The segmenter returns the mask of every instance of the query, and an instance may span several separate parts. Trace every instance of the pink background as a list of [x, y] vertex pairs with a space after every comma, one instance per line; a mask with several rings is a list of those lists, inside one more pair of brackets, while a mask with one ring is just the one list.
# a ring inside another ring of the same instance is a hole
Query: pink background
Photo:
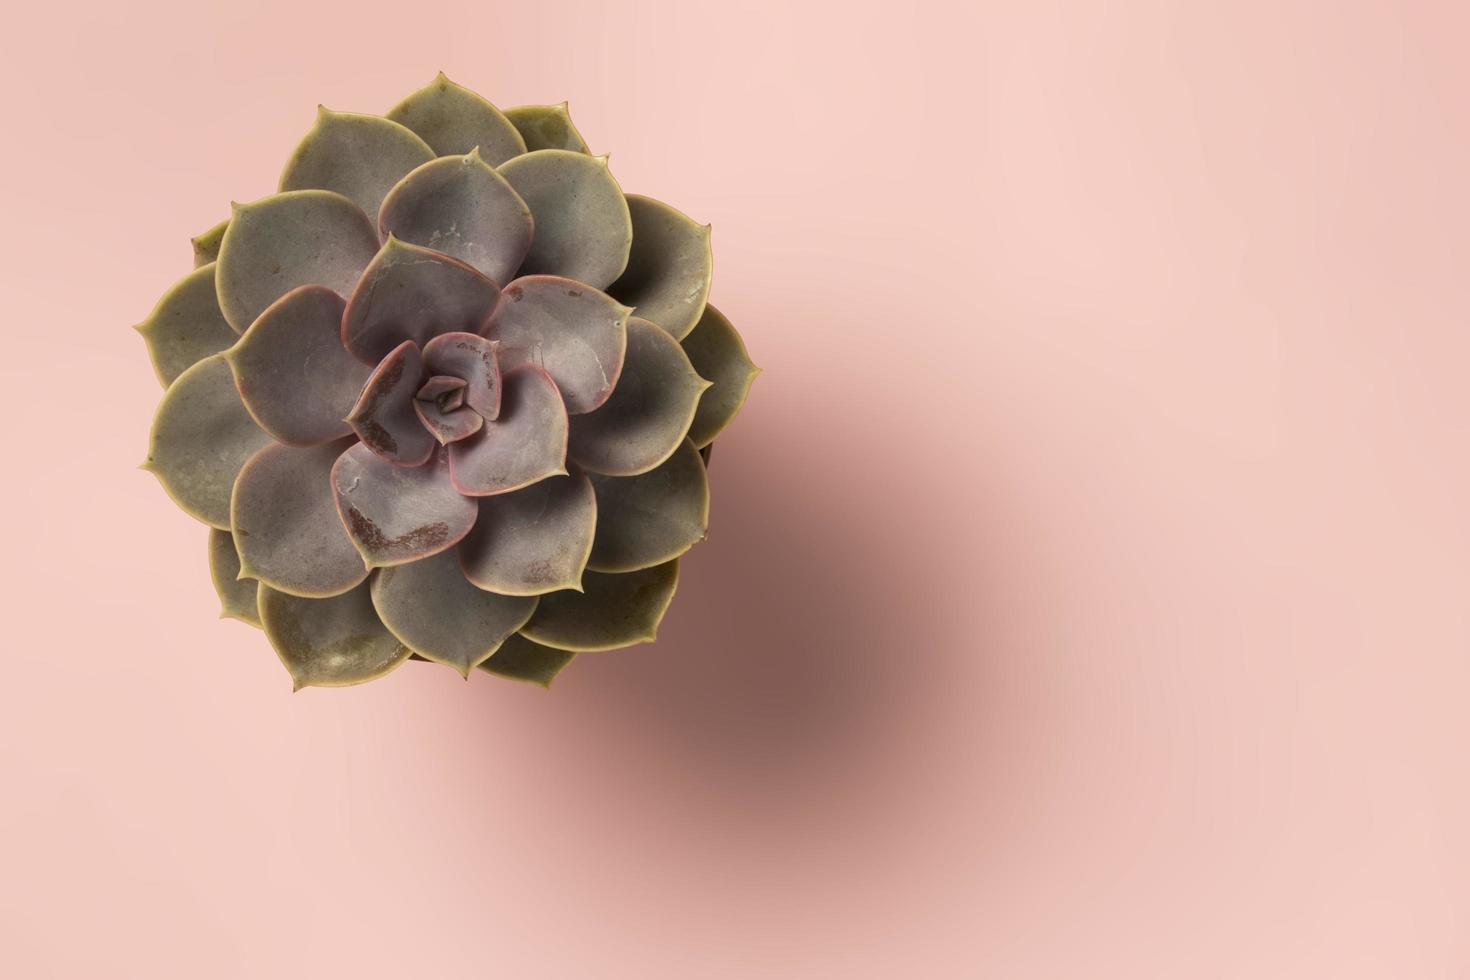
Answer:
[[[0, 693], [0, 967], [14, 977], [1462, 977], [1470, 974], [1470, 507], [1470, 390], [1470, 137], [1463, 5], [1380, 3], [931, 3], [338, 4], [26, 4], [7, 24], [4, 48], [3, 423], [5, 669]], [[272, 183], [317, 106], [380, 112], [441, 69], [502, 105], [570, 98], [576, 121], [628, 190], [656, 194], [715, 226], [715, 300], [741, 328], [765, 374], [715, 458], [712, 538], [686, 561], [683, 585], [657, 646], [581, 659], [550, 693], [415, 664], [370, 687], [296, 694], [258, 632], [216, 618], [201, 529], [177, 511], [138, 463], [158, 391], [132, 325], [189, 265], [188, 239]]]

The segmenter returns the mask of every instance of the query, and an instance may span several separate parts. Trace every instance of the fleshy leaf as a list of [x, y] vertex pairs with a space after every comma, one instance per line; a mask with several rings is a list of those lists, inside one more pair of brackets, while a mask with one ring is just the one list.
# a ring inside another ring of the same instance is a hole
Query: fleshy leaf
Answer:
[[705, 306], [713, 274], [710, 226], [697, 223], [681, 212], [652, 198], [631, 194], [626, 196], [633, 226], [633, 241], [625, 272], [607, 291], [619, 300], [635, 307], [639, 316], [667, 329], [676, 339], [683, 339], [699, 321]]
[[211, 527], [209, 534], [209, 556], [212, 582], [221, 601], [221, 618], [233, 618], [257, 627], [261, 625], [257, 607], [257, 583], [253, 578], [239, 578], [240, 564], [231, 532]]
[[197, 269], [217, 260], [222, 239], [229, 224], [229, 219], [225, 219], [198, 236], [191, 240], [194, 256], [194, 264]]
[[360, 360], [375, 366], [404, 340], [411, 340], [421, 347], [435, 336], [448, 331], [483, 332], [501, 297], [498, 286], [472, 266], [446, 255], [390, 236], [365, 272], [353, 292], [341, 325], [343, 342]]
[[567, 415], [560, 395], [551, 377], [537, 367], [527, 365], [506, 373], [502, 379], [503, 389], [499, 415], [495, 421], [486, 423], [478, 434], [448, 445], [452, 481], [459, 492], [473, 496], [499, 494], [522, 488], [550, 476], [566, 473]]
[[266, 635], [292, 677], [295, 691], [307, 686], [338, 687], [365, 682], [387, 674], [409, 656], [410, 651], [381, 622], [372, 604], [369, 585], [365, 582], [338, 596], [326, 598], [296, 597], [260, 584], [258, 604]]
[[704, 462], [694, 444], [687, 439], [663, 464], [646, 473], [630, 477], [590, 475], [597, 499], [597, 529], [587, 568], [604, 572], [629, 572], [675, 559], [706, 536], [709, 513], [709, 488]]
[[546, 149], [525, 154], [503, 163], [498, 170], [529, 208], [534, 221], [534, 238], [520, 268], [522, 274], [552, 274], [574, 279], [598, 289], [604, 289], [622, 274], [627, 263], [633, 232], [628, 205], [619, 186], [608, 169], [607, 159], [561, 149]]
[[504, 300], [495, 317], [491, 333], [500, 344], [499, 355], [503, 370], [530, 362], [544, 369], [556, 382], [570, 414], [586, 413], [604, 404], [617, 382], [626, 351], [626, 324], [632, 311], [598, 290], [564, 277], [540, 275], [519, 278], [505, 288]]
[[241, 333], [272, 303], [296, 287], [309, 284], [323, 285], [344, 296], [348, 295], [380, 247], [374, 227], [359, 207], [346, 197], [325, 190], [304, 190], [275, 194], [247, 205], [237, 205], [222, 240], [216, 276], [220, 308], [231, 325]]
[[433, 82], [410, 95], [386, 114], [388, 118], [412, 130], [432, 148], [437, 156], [463, 155], [478, 147], [482, 157], [493, 166], [526, 151], [525, 141], [515, 126], [497, 108], [477, 94], [453, 82], [440, 72]]
[[358, 442], [341, 454], [330, 475], [340, 521], [367, 567], [397, 565], [414, 561], [453, 547], [469, 532], [479, 512], [475, 501], [459, 494], [450, 482], [445, 451], [440, 448], [429, 462], [415, 467], [396, 466]]
[[345, 420], [371, 371], [342, 347], [341, 324], [345, 303], [339, 295], [326, 287], [310, 285], [296, 288], [268, 307], [225, 355], [245, 405], [257, 422], [280, 442], [296, 446], [318, 445], [348, 435], [352, 430]]
[[593, 412], [572, 417], [569, 456], [589, 470], [610, 475], [631, 476], [646, 472], [661, 464], [684, 441], [701, 394], [710, 384], [696, 373], [680, 345], [664, 330], [635, 316], [628, 321], [626, 361], [617, 386], [605, 405]]
[[257, 452], [239, 473], [231, 504], [234, 539], [242, 565], [241, 575], [253, 577], [276, 590], [299, 596], [318, 598], [342, 594], [362, 582], [369, 573], [338, 516], [332, 484], [332, 467], [351, 443], [350, 438], [319, 446], [300, 448], [274, 444]]
[[699, 324], [681, 343], [696, 371], [712, 383], [711, 388], [702, 395], [689, 431], [689, 438], [701, 449], [709, 445], [734, 419], [746, 399], [750, 386], [760, 370], [750, 359], [742, 340], [731, 323], [713, 306], [707, 305]]
[[160, 381], [167, 387], [189, 366], [232, 345], [239, 337], [220, 311], [215, 290], [215, 265], [211, 263], [198, 268], [173, 286], [164, 294], [146, 320], [137, 326], [148, 347], [150, 359]]
[[405, 466], [419, 466], [427, 461], [435, 449], [435, 440], [424, 427], [413, 407], [414, 396], [421, 384], [424, 369], [422, 354], [413, 341], [404, 341], [387, 356], [370, 375], [356, 403], [346, 417], [347, 422], [367, 447], [390, 462]]
[[558, 649], [576, 652], [603, 651], [654, 640], [659, 625], [676, 589], [679, 563], [675, 560], [642, 570], [618, 574], [587, 572], [583, 578], [584, 593], [563, 591], [544, 596], [531, 620], [521, 629], [522, 634], [535, 642]]
[[502, 383], [495, 342], [475, 334], [460, 332], [439, 334], [423, 348], [424, 365], [429, 374], [459, 378], [467, 382], [463, 392], [463, 403], [488, 420], [495, 420], [501, 411]]
[[580, 590], [582, 575], [591, 549], [597, 517], [595, 497], [589, 479], [580, 472], [546, 479], [515, 492], [479, 498], [479, 515], [471, 532], [459, 546], [460, 561], [467, 578], [480, 588], [506, 595], [536, 595], [563, 589]]
[[458, 377], [435, 375], [428, 378], [417, 391], [415, 396], [416, 400], [442, 402], [448, 399], [456, 399], [454, 403], [442, 405], [448, 411], [462, 406], [467, 382]]
[[373, 602], [382, 621], [402, 642], [427, 659], [455, 668], [463, 675], [497, 651], [503, 641], [526, 623], [537, 605], [537, 598], [498, 595], [479, 589], [466, 580], [454, 552], [446, 552], [411, 563], [382, 569], [375, 575], [371, 590]]
[[205, 358], [183, 372], [166, 391], [159, 406], [151, 429], [149, 452], [144, 468], [154, 473], [170, 497], [189, 515], [218, 528], [230, 528], [230, 493], [238, 473], [252, 455], [272, 442], [271, 437], [255, 423], [242, 403], [229, 367], [221, 353]]
[[[446, 445], [466, 439], [480, 431], [485, 423], [484, 417], [469, 407], [443, 408], [438, 401], [426, 401], [422, 399], [414, 399], [413, 407], [419, 420], [441, 445]], [[463, 388], [456, 393], [462, 395]]]
[[451, 255], [478, 269], [497, 284], [511, 280], [531, 246], [533, 226], [531, 210], [504, 178], [474, 151], [462, 156], [442, 157], [424, 165], [405, 176], [385, 198], [378, 219], [382, 233]]
[[559, 149], [588, 154], [588, 146], [571, 120], [567, 102], [555, 105], [531, 105], [516, 107], [505, 110], [505, 115], [519, 132], [524, 141], [527, 151], [546, 149]]
[[397, 122], [375, 115], [332, 111], [320, 106], [315, 124], [298, 146], [282, 173], [279, 189], [283, 191], [317, 189], [333, 191], [352, 200], [369, 216], [376, 215], [385, 195], [405, 174], [437, 157], [435, 151], [414, 132]]
[[576, 654], [543, 646], [532, 641], [519, 634], [515, 634], [505, 640], [495, 654], [478, 665], [479, 669], [509, 679], [532, 683], [547, 689], [559, 673], [575, 659]]

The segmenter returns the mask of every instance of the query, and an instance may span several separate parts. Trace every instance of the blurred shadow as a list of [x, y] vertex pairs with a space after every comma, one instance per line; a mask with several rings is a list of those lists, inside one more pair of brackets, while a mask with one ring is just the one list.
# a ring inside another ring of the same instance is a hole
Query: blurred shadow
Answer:
[[682, 560], [680, 588], [655, 645], [580, 657], [559, 685], [602, 730], [636, 738], [663, 766], [683, 768], [682, 778], [749, 800], [753, 793], [767, 802], [827, 785], [852, 787], [855, 774], [868, 792], [882, 791], [863, 778], [876, 753], [913, 742], [928, 703], [952, 693], [944, 679], [947, 657], [955, 650], [953, 622], [939, 617], [949, 604], [925, 589], [924, 544], [875, 483], [855, 481], [862, 457], [836, 455], [814, 461], [806, 448], [780, 439], [763, 441], [758, 434], [717, 449], [711, 469], [712, 517], [710, 537]]

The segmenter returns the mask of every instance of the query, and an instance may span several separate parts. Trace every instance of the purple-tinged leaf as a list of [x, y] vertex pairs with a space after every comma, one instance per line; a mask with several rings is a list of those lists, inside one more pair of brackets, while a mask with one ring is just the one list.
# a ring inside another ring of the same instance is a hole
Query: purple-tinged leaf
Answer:
[[435, 440], [424, 427], [413, 407], [414, 397], [422, 382], [424, 371], [422, 353], [412, 341], [404, 341], [382, 361], [367, 380], [357, 401], [345, 419], [366, 447], [395, 465], [418, 466], [426, 462], [434, 452]]
[[320, 106], [315, 124], [300, 143], [284, 170], [280, 182], [280, 190], [322, 189], [336, 192], [352, 200], [369, 216], [376, 215], [384, 196], [409, 171], [435, 158], [436, 154], [426, 142], [409, 129], [391, 120], [375, 115], [332, 111]]
[[463, 403], [491, 422], [497, 418], [501, 409], [502, 383], [495, 342], [475, 334], [458, 332], [439, 334], [422, 349], [425, 367], [430, 375], [458, 378], [466, 382], [463, 392]]
[[588, 571], [583, 578], [584, 592], [561, 591], [543, 597], [531, 619], [521, 630], [522, 635], [540, 644], [573, 652], [603, 651], [654, 640], [659, 626], [677, 588], [678, 564], [676, 560], [629, 573], [611, 574]]
[[323, 285], [344, 296], [349, 295], [380, 246], [373, 224], [357, 205], [341, 195], [320, 189], [277, 193], [247, 205], [237, 205], [221, 243], [216, 278], [221, 311], [237, 332], [243, 333], [263, 310], [292, 289], [307, 284]]
[[482, 589], [505, 595], [537, 595], [564, 589], [578, 590], [592, 545], [597, 517], [595, 496], [587, 476], [577, 473], [551, 477], [515, 492], [479, 498], [479, 515], [471, 532], [458, 548], [460, 561], [468, 579]]
[[633, 232], [628, 206], [620, 187], [608, 169], [606, 157], [593, 157], [569, 150], [545, 149], [518, 156], [501, 165], [499, 171], [531, 211], [536, 233], [519, 271], [523, 274], [548, 274], [568, 277], [602, 290], [622, 274], [627, 263]]
[[366, 364], [376, 365], [404, 340], [411, 340], [422, 347], [437, 335], [451, 330], [482, 334], [501, 297], [498, 286], [472, 266], [449, 256], [390, 236], [364, 273], [353, 292], [341, 325], [344, 345]]
[[272, 442], [271, 437], [255, 423], [242, 403], [229, 367], [222, 354], [213, 355], [189, 367], [171, 384], [160, 402], [150, 433], [148, 456], [143, 467], [154, 474], [170, 497], [189, 515], [216, 528], [230, 528], [230, 494], [238, 473], [252, 455]]
[[[416, 399], [422, 401], [440, 402], [446, 410], [453, 410], [463, 404], [467, 382], [460, 378], [442, 375], [435, 375], [427, 379], [415, 394]], [[454, 399], [453, 403], [447, 402], [446, 399]]]
[[352, 430], [345, 420], [371, 371], [342, 346], [340, 325], [345, 304], [340, 296], [326, 287], [309, 285], [296, 288], [268, 307], [225, 355], [245, 405], [257, 422], [279, 441], [292, 446], [314, 446], [348, 435]]
[[530, 210], [503, 177], [474, 151], [462, 156], [442, 157], [422, 166], [405, 176], [384, 199], [378, 221], [382, 233], [450, 255], [476, 268], [498, 284], [511, 279], [531, 246], [533, 223]]
[[498, 595], [479, 589], [466, 580], [454, 552], [443, 552], [411, 563], [382, 569], [375, 575], [371, 590], [373, 603], [382, 621], [402, 642], [427, 659], [452, 667], [464, 675], [491, 655], [530, 618], [537, 604], [537, 598]]
[[635, 316], [628, 321], [627, 356], [617, 387], [606, 403], [594, 412], [572, 417], [569, 456], [589, 470], [610, 475], [631, 476], [656, 468], [684, 441], [702, 392], [710, 385], [695, 372], [682, 348], [665, 330]]
[[441, 445], [448, 445], [470, 437], [480, 431], [486, 423], [484, 417], [467, 406], [446, 410], [436, 401], [426, 401], [417, 398], [413, 404], [419, 420]]
[[305, 598], [279, 592], [262, 583], [259, 587], [258, 605], [266, 635], [292, 677], [294, 691], [307, 686], [338, 687], [360, 683], [384, 676], [409, 657], [410, 651], [382, 624], [373, 606], [368, 583], [364, 582], [351, 590], [331, 598]]
[[567, 416], [561, 396], [549, 375], [529, 364], [504, 375], [500, 413], [495, 421], [486, 423], [478, 434], [448, 446], [453, 484], [463, 494], [478, 496], [507, 493], [554, 475], [566, 474]]
[[507, 286], [489, 334], [499, 342], [499, 357], [503, 370], [529, 363], [545, 369], [556, 382], [571, 415], [588, 412], [602, 405], [613, 391], [622, 368], [626, 347], [626, 326], [631, 310], [600, 291], [568, 278], [540, 275], [519, 278]]
[[342, 594], [362, 582], [369, 573], [338, 516], [332, 484], [332, 469], [337, 459], [352, 442], [350, 438], [319, 446], [300, 448], [274, 444], [256, 453], [241, 471], [235, 485], [231, 506], [233, 533], [244, 576], [253, 577], [279, 591], [299, 596], [320, 598]]
[[359, 443], [345, 450], [332, 468], [331, 479], [340, 521], [367, 567], [379, 567], [411, 562], [453, 547], [470, 531], [478, 511], [476, 502], [459, 494], [450, 481], [445, 450], [439, 449], [425, 465], [412, 467], [394, 465]]

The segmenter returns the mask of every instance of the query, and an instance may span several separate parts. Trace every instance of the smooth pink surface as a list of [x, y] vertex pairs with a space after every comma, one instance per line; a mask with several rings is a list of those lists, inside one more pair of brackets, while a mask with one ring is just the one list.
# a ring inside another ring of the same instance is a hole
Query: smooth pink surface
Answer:
[[[25, 5], [5, 27], [3, 306], [5, 672], [0, 687], [0, 974], [16, 977], [1162, 977], [1462, 977], [1470, 974], [1470, 464], [1470, 158], [1464, 6], [1447, 4], [948, 4], [323, 4]], [[258, 632], [215, 618], [202, 529], [177, 511], [138, 463], [158, 391], [131, 325], [189, 264], [189, 238], [272, 185], [317, 105], [380, 112], [441, 69], [503, 105], [570, 99], [576, 121], [628, 190], [658, 195], [715, 226], [715, 300], [743, 331], [765, 375], [715, 458], [712, 538], [686, 561], [682, 588], [656, 647], [582, 658], [551, 693], [414, 664], [370, 687], [296, 694]]]

